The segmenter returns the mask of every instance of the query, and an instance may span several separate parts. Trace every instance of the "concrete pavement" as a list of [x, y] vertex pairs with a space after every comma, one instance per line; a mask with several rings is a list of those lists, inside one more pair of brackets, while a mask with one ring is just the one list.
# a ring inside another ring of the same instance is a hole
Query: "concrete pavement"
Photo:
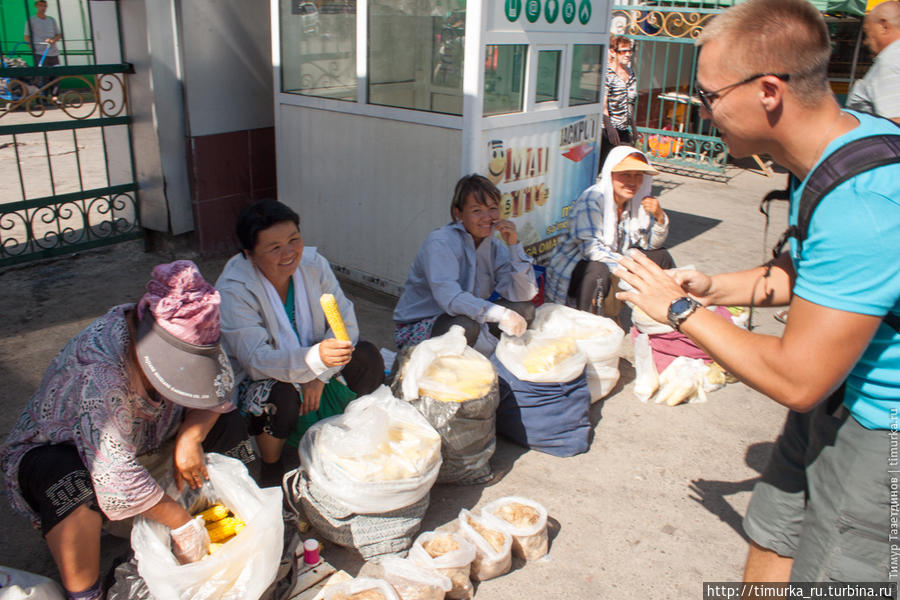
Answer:
[[[423, 530], [434, 529], [455, 517], [461, 508], [477, 509], [502, 495], [525, 495], [543, 503], [550, 513], [551, 549], [547, 558], [529, 564], [515, 563], [510, 574], [478, 585], [476, 599], [649, 598], [701, 598], [703, 581], [734, 581], [740, 578], [746, 545], [740, 524], [752, 487], [766, 461], [786, 410], [740, 383], [711, 394], [708, 402], [671, 408], [638, 402], [632, 395], [631, 345], [627, 337], [620, 362], [621, 378], [613, 393], [591, 409], [595, 435], [590, 452], [571, 458], [560, 459], [500, 441], [492, 466], [499, 475], [489, 486], [435, 486]], [[153, 265], [179, 257], [143, 253], [140, 243], [129, 243], [76, 256], [0, 271], [0, 379], [0, 436], [5, 437], [42, 375], [49, 360], [68, 339], [114, 304], [137, 300]], [[664, 174], [657, 177], [659, 196], [672, 221], [669, 246], [677, 263], [716, 273], [761, 263], [763, 219], [756, 208], [764, 192], [784, 184], [784, 174], [769, 178], [754, 170], [729, 166], [727, 184]], [[0, 564], [57, 577], [55, 567], [38, 533], [8, 508], [4, 489], [0, 501]], [[349, 284], [345, 287], [355, 303], [363, 337], [390, 348], [392, 300]], [[350, 553], [326, 544], [324, 556], [355, 575], [362, 563]], [[783, 327], [772, 318], [773, 309], [757, 311], [758, 332], [778, 335]], [[207, 278], [214, 282], [226, 259], [194, 258]], [[786, 207], [776, 205], [769, 239], [777, 238], [786, 221]], [[123, 543], [104, 553], [106, 564]]]

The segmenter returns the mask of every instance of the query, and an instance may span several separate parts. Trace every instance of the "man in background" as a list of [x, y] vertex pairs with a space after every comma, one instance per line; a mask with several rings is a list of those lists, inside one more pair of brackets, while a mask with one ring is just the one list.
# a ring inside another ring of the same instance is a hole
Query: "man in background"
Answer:
[[[54, 18], [46, 14], [47, 6], [46, 0], [36, 0], [34, 4], [36, 14], [30, 17], [25, 24], [24, 40], [31, 44], [34, 61], [34, 66], [43, 66], [47, 67], [59, 65], [59, 51], [56, 44], [61, 38], [61, 33]], [[47, 82], [47, 77], [40, 77], [39, 87], [43, 87]], [[55, 97], [57, 93], [57, 87], [53, 86], [49, 94]], [[40, 63], [43, 56], [43, 64]], [[46, 49], [46, 56], [43, 55]]]
[[863, 25], [866, 43], [876, 59], [864, 78], [854, 85], [847, 99], [845, 107], [889, 118], [900, 125], [900, 1], [890, 0], [877, 5], [865, 18]]

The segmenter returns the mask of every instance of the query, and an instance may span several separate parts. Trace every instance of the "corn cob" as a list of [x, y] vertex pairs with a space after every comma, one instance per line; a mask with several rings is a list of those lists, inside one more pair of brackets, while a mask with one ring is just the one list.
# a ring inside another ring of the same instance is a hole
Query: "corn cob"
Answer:
[[212, 543], [223, 543], [238, 533], [245, 525], [243, 521], [236, 517], [228, 517], [207, 525], [206, 528]]
[[217, 503], [197, 514], [202, 517], [207, 524], [221, 520], [229, 516], [229, 511], [225, 506], [220, 503]]
[[335, 298], [333, 294], [323, 294], [320, 298], [320, 303], [324, 312], [327, 321], [333, 332], [336, 339], [343, 341], [351, 341], [346, 328]]

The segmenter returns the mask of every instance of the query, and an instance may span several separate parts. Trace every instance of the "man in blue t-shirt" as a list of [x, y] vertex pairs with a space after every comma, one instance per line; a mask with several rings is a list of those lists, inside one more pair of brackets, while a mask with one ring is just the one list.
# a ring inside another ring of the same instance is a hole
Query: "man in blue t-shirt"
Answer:
[[[900, 164], [894, 163], [865, 172], [842, 183], [823, 198], [813, 215], [802, 248], [781, 255], [770, 270], [765, 267], [711, 276], [694, 271], [666, 273], [639, 254], [623, 260], [617, 273], [636, 289], [616, 295], [633, 303], [657, 320], [670, 322], [744, 382], [791, 409], [782, 434], [748, 508], [743, 527], [751, 541], [744, 575], [745, 581], [884, 581], [898, 574], [890, 564], [891, 512], [900, 502], [890, 491], [900, 487], [900, 460], [897, 455], [897, 430], [900, 426], [900, 334], [886, 321], [900, 314]], [[801, 181], [791, 195], [791, 224], [797, 224], [798, 203], [809, 174], [825, 157], [852, 140], [877, 134], [899, 134], [900, 130], [888, 120], [840, 109], [827, 84], [830, 41], [824, 19], [809, 0], [749, 0], [725, 11], [703, 28], [696, 85], [705, 118], [711, 118], [734, 156], [768, 153]], [[781, 338], [746, 332], [705, 310], [695, 310], [699, 304], [790, 305], [790, 317]], [[836, 402], [824, 401], [835, 393]]]

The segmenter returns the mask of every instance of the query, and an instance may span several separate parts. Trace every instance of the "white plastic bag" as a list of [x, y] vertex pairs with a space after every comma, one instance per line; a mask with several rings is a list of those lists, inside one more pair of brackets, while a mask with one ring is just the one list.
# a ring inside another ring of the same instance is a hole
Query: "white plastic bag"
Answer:
[[503, 334], [495, 352], [496, 358], [514, 375], [521, 380], [537, 383], [563, 383], [573, 381], [583, 374], [587, 358], [573, 338], [546, 334], [529, 329], [523, 336], [517, 338]]
[[312, 481], [328, 494], [358, 514], [386, 513], [414, 504], [429, 492], [437, 477], [441, 465], [440, 436], [422, 415], [411, 405], [393, 397], [387, 387], [381, 386], [374, 392], [351, 402], [343, 414], [325, 419], [311, 426], [301, 439], [300, 454], [301, 466]]
[[573, 337], [579, 349], [583, 351], [587, 359], [585, 374], [587, 378], [592, 401], [596, 401], [606, 396], [615, 386], [619, 378], [618, 359], [625, 332], [611, 319], [558, 304], [548, 303], [537, 308], [531, 328], [541, 334]]
[[648, 333], [641, 333], [635, 338], [634, 345], [634, 364], [635, 370], [634, 393], [637, 398], [642, 402], [646, 403], [653, 395], [659, 387], [659, 376], [652, 355], [652, 350], [650, 346]]
[[[513, 537], [512, 550], [515, 555], [526, 560], [534, 560], [542, 557], [548, 552], [547, 511], [540, 503], [527, 498], [515, 496], [507, 496], [491, 502], [482, 509], [481, 515], [485, 523], [492, 528], [507, 532]], [[513, 518], [519, 510], [518, 505], [523, 505], [531, 509], [520, 519]]]
[[398, 376], [402, 378], [401, 389], [401, 399], [412, 402], [423, 396], [446, 402], [461, 402], [483, 397], [489, 393], [496, 379], [496, 373], [489, 360], [473, 348], [467, 346], [463, 328], [454, 324], [447, 333], [427, 340], [415, 346]]
[[382, 574], [381, 578], [390, 583], [401, 600], [443, 600], [446, 593], [452, 589], [452, 583], [449, 578], [436, 571], [419, 566], [414, 561], [393, 556], [386, 556], [380, 563]]
[[[473, 543], [476, 549], [476, 556], [473, 561], [471, 575], [473, 580], [484, 581], [507, 573], [511, 567], [512, 561], [512, 537], [509, 533], [492, 527], [481, 518], [463, 508], [458, 516], [459, 532]], [[496, 539], [489, 539], [485, 536], [495, 536]], [[487, 529], [487, 534], [482, 533]]]
[[382, 595], [385, 600], [400, 600], [395, 591], [387, 581], [373, 578], [363, 577], [357, 577], [357, 578], [331, 586], [325, 588], [324, 600], [344, 600], [358, 593], [371, 590], [376, 591]]
[[679, 356], [660, 374], [659, 381], [660, 387], [654, 398], [654, 402], [658, 404], [663, 403], [669, 406], [674, 406], [686, 402], [705, 402], [707, 398], [704, 388], [708, 368], [703, 360]]
[[4, 566], [0, 566], [0, 600], [65, 600], [65, 594], [59, 584], [48, 578], [33, 573]]
[[138, 563], [138, 571], [157, 600], [190, 600], [217, 599], [252, 600], [260, 597], [274, 580], [279, 566], [283, 546], [282, 493], [281, 488], [258, 488], [241, 461], [218, 454], [206, 454], [209, 479], [198, 491], [185, 487], [180, 494], [171, 480], [165, 487], [166, 492], [189, 510], [219, 501], [236, 514], [247, 525], [215, 554], [193, 563], [180, 565], [171, 550], [169, 529], [161, 524], [143, 517], [136, 517], [130, 540]]
[[[409, 558], [422, 567], [434, 570], [448, 577], [452, 584], [451, 590], [446, 593], [446, 597], [453, 600], [466, 600], [473, 596], [474, 590], [470, 578], [471, 564], [475, 558], [476, 552], [474, 545], [461, 535], [456, 533], [442, 533], [431, 531], [423, 533], [417, 538], [409, 552]], [[428, 543], [441, 538], [448, 538], [456, 543], [456, 549], [434, 557], [426, 549]]]

